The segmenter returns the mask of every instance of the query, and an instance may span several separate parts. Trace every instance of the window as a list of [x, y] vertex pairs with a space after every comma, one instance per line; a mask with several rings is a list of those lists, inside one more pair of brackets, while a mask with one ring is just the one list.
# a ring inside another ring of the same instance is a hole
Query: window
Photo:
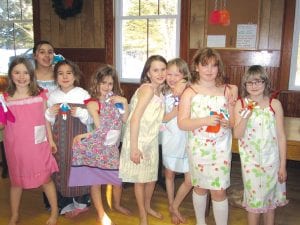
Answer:
[[8, 70], [8, 66], [10, 61], [14, 56], [31, 52], [29, 49], [33, 47], [33, 24], [32, 1], [30, 0], [1, 0], [0, 3], [0, 53], [1, 57], [0, 64], [0, 75], [6, 75]]
[[180, 0], [115, 0], [116, 8], [115, 14], [116, 16], [116, 66], [122, 82], [139, 82], [140, 77], [144, 64], [148, 57], [154, 54], [159, 54], [163, 56], [168, 60], [179, 55], [180, 33]]
[[289, 89], [292, 90], [300, 90], [300, 0], [296, 0], [295, 19], [294, 27], [293, 46], [292, 53], [291, 66], [290, 74]]

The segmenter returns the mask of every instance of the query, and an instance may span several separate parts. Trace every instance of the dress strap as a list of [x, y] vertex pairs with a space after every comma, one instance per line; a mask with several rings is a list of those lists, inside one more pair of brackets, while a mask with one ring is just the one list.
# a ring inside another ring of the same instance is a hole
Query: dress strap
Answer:
[[189, 88], [196, 94], [198, 94], [198, 92], [191, 86], [187, 87]]
[[244, 108], [245, 105], [242, 97], [239, 97], [238, 100], [240, 100], [242, 108]]
[[98, 106], [98, 114], [100, 114], [101, 105], [99, 101], [97, 100], [99, 99], [94, 98], [91, 98], [84, 100], [84, 104], [86, 105], [90, 102], [97, 102]]
[[275, 98], [271, 97], [269, 101], [269, 106], [272, 112], [275, 114], [275, 110], [273, 108], [271, 104], [273, 99]]
[[231, 89], [230, 88], [228, 84], [225, 84], [224, 91], [224, 96], [226, 96], [226, 92], [227, 88]]

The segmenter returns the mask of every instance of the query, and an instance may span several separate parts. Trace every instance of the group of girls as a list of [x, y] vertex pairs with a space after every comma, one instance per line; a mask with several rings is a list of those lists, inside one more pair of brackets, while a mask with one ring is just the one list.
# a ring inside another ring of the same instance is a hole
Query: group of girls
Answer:
[[[98, 215], [98, 220], [103, 224], [112, 224], [111, 220], [104, 210], [101, 198], [101, 184], [113, 184], [114, 206], [118, 211], [128, 215], [130, 211], [121, 205], [122, 182], [134, 183], [134, 191], [139, 212], [140, 225], [148, 225], [148, 214], [162, 220], [163, 215], [151, 207], [151, 200], [158, 175], [159, 147], [158, 136], [161, 128], [163, 158], [170, 215], [174, 224], [186, 223], [186, 219], [179, 211], [180, 204], [193, 186], [193, 202], [197, 225], [205, 225], [206, 192], [210, 191], [216, 225], [228, 224], [228, 203], [226, 191], [230, 184], [232, 127], [239, 141], [244, 185], [244, 205], [248, 212], [248, 224], [259, 224], [260, 214], [264, 215], [264, 224], [274, 224], [275, 207], [287, 204], [285, 188], [286, 175], [286, 143], [283, 126], [283, 111], [279, 101], [270, 97], [270, 80], [261, 66], [251, 66], [243, 78], [241, 88], [242, 99], [238, 100], [238, 88], [234, 85], [226, 84], [223, 65], [219, 53], [210, 48], [198, 50], [193, 58], [191, 74], [185, 61], [181, 59], [174, 59], [167, 62], [162, 56], [156, 55], [150, 56], [145, 63], [141, 77], [141, 84], [132, 97], [129, 108], [126, 98], [122, 97], [122, 93], [116, 70], [108, 65], [99, 68], [92, 77], [89, 92], [79, 87], [80, 73], [76, 65], [66, 59], [57, 63], [52, 74], [50, 69], [54, 51], [50, 43], [39, 43], [34, 52], [37, 63], [35, 73], [29, 62], [19, 57], [10, 64], [8, 79], [9, 83], [7, 91], [4, 95], [7, 106], [15, 118], [15, 122], [6, 121], [4, 140], [11, 182], [11, 208], [12, 214], [9, 225], [16, 225], [19, 215], [19, 208], [22, 190], [42, 186], [50, 204], [51, 214], [46, 224], [53, 225], [57, 223], [58, 213], [71, 217], [87, 210], [89, 203], [87, 194], [90, 194]], [[184, 173], [184, 180], [175, 194], [174, 178], [176, 173]], [[120, 156], [118, 150], [123, 122], [125, 127]], [[40, 84], [50, 91], [48, 92], [37, 85], [36, 78]], [[117, 109], [116, 104], [122, 104], [122, 110]], [[57, 197], [63, 200], [57, 202]]]

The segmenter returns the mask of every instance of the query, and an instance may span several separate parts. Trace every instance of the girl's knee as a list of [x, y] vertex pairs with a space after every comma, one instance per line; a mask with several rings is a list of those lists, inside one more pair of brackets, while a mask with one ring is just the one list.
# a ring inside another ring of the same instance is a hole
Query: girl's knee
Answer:
[[166, 169], [165, 170], [165, 178], [168, 179], [174, 180], [175, 178], [175, 173], [173, 171]]
[[211, 196], [213, 200], [217, 201], [221, 201], [226, 199], [227, 198], [226, 191], [227, 190], [211, 190]]

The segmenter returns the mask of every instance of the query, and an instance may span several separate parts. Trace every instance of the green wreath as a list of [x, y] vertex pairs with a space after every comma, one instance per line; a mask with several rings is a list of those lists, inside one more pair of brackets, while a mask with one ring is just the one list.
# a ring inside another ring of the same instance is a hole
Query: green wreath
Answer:
[[83, 0], [73, 0], [70, 6], [66, 6], [66, 1], [62, 0], [52, 0], [52, 6], [55, 10], [56, 14], [62, 19], [67, 19], [68, 17], [72, 17], [81, 12], [83, 4]]

